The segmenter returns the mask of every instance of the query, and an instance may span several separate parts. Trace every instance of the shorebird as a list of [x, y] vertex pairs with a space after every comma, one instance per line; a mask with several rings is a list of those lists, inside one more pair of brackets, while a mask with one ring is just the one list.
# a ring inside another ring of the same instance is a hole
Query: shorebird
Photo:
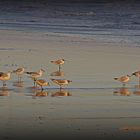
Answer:
[[124, 87], [126, 83], [129, 82], [131, 76], [127, 75], [123, 76], [117, 78], [114, 78], [114, 80], [121, 81], [119, 82], [123, 83], [123, 85]]
[[139, 86], [140, 84], [140, 71], [137, 71], [131, 74], [134, 75], [139, 78]]
[[27, 75], [28, 73], [33, 80], [34, 82], [34, 88], [35, 86], [35, 82], [37, 79], [38, 78], [42, 76], [43, 72], [45, 72], [45, 70], [41, 69], [39, 71], [35, 72], [26, 72]]
[[73, 82], [71, 80], [61, 79], [51, 79], [53, 82], [60, 86], [60, 89], [62, 89], [62, 86], [67, 85], [71, 82]]
[[65, 62], [65, 60], [63, 59], [58, 59], [60, 60], [52, 61], [50, 62], [53, 63], [59, 66], [59, 72], [61, 69], [61, 64], [62, 66]]
[[36, 84], [40, 86], [41, 87], [41, 91], [43, 91], [43, 86], [50, 86], [49, 82], [46, 81], [42, 79], [37, 79], [39, 80], [35, 80]]
[[13, 71], [13, 73], [16, 73], [18, 77], [18, 82], [21, 82], [22, 75], [24, 74], [25, 68], [21, 67], [22, 68], [19, 68]]
[[6, 87], [6, 81], [8, 81], [9, 80], [11, 76], [11, 72], [3, 73], [5, 72], [0, 72], [0, 80], [3, 81], [3, 87]]

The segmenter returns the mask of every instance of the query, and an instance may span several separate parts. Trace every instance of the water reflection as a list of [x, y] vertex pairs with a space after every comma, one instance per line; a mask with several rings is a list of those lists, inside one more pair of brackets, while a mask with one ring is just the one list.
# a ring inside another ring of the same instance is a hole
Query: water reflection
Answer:
[[138, 95], [140, 95], [140, 91], [134, 91], [133, 94]]
[[25, 88], [26, 93], [35, 93], [41, 88], [37, 86], [38, 87], [36, 87], [32, 86], [34, 87], [29, 87]]
[[35, 96], [41, 97], [48, 96], [48, 92], [46, 91], [39, 91], [37, 92], [36, 92]]
[[60, 96], [72, 96], [72, 94], [70, 94], [70, 92], [62, 90], [60, 90], [54, 93], [53, 92], [51, 96], [53, 97]]
[[0, 96], [9, 96], [10, 94], [9, 90], [7, 89], [3, 89], [1, 90], [0, 91]]
[[32, 92], [29, 92], [23, 95], [27, 96], [31, 96], [34, 100], [36, 97], [45, 97], [49, 95], [49, 92], [45, 91], [41, 91], [36, 89], [32, 89]]
[[133, 92], [134, 95], [140, 95], [140, 85], [135, 85], [135, 90]]
[[56, 71], [54, 72], [53, 72], [49, 75], [54, 76], [64, 76], [64, 72], [62, 71]]
[[140, 126], [124, 126], [126, 127], [122, 127], [121, 126], [120, 131], [125, 132], [137, 132], [138, 131], [139, 133], [140, 129]]
[[17, 82], [13, 82], [13, 86], [19, 87], [23, 87], [24, 86], [24, 82], [22, 81], [18, 82], [17, 80]]
[[129, 88], [124, 87], [120, 87], [122, 88], [117, 89], [113, 92], [115, 96], [116, 95], [127, 96], [130, 96], [132, 93], [127, 89]]
[[135, 89], [136, 88], [140, 89], [140, 85], [135, 85]]

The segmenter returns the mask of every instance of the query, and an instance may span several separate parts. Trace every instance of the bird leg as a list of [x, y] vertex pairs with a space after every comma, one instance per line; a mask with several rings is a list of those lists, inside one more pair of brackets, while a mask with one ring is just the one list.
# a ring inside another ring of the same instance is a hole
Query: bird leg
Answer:
[[19, 74], [18, 76], [18, 83], [19, 81]]
[[59, 65], [59, 73], [61, 70], [61, 65]]
[[36, 87], [35, 81], [35, 77], [34, 80], [34, 87]]
[[42, 86], [41, 87], [41, 92], [44, 90]]
[[61, 86], [59, 92], [63, 91], [62, 90]]
[[19, 82], [21, 82], [22, 76], [19, 76]]
[[125, 83], [123, 83], [123, 87], [125, 87]]
[[3, 87], [6, 87], [6, 83], [7, 82], [3, 81]]

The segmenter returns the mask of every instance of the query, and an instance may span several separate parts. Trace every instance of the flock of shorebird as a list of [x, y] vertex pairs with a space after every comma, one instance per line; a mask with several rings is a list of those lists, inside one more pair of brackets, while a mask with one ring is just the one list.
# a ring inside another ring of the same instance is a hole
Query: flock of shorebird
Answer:
[[[25, 68], [23, 67], [19, 67], [21, 68], [16, 68], [18, 69], [14, 70], [11, 72], [10, 71], [6, 73], [2, 72], [0, 72], [0, 79], [3, 83], [3, 88], [6, 87], [6, 81], [10, 80], [11, 76], [11, 73], [14, 73], [18, 76], [18, 82], [21, 82], [23, 74], [25, 74], [29, 75], [29, 77], [33, 80], [34, 84], [34, 87], [37, 87], [37, 85], [41, 87], [41, 90], [43, 90], [43, 87], [51, 85], [49, 83], [49, 82], [43, 79], [39, 79], [41, 76], [42, 78], [42, 76], [45, 71], [46, 70], [41, 69], [35, 72], [31, 72], [25, 71]], [[64, 59], [58, 59], [60, 60], [52, 61], [50, 62], [56, 65], [58, 65], [58, 71], [52, 73], [51, 76], [63, 76], [64, 74], [63, 70], [62, 72], [61, 69], [62, 65], [66, 62], [65, 61]], [[71, 80], [63, 79], [51, 79], [53, 83], [57, 84], [57, 86], [58, 84], [61, 90], [64, 85], [68, 85], [71, 81], [72, 82]]]
[[[11, 77], [11, 73], [15, 73], [18, 77], [18, 82], [22, 82], [21, 81], [23, 74], [27, 74], [32, 79], [34, 83], [34, 87], [37, 87], [37, 85], [41, 87], [41, 90], [43, 90], [43, 87], [51, 85], [49, 83], [49, 82], [43, 79], [39, 79], [41, 76], [42, 78], [42, 76], [45, 71], [46, 70], [41, 69], [35, 72], [31, 72], [25, 71], [25, 68], [23, 67], [21, 67], [14, 70], [11, 72], [10, 71], [6, 73], [4, 72], [0, 72], [0, 79], [3, 83], [3, 87], [6, 87], [6, 81], [10, 80]], [[137, 71], [131, 74], [132, 75], [127, 75], [115, 78], [113, 79], [116, 80], [122, 83], [124, 87], [126, 84], [126, 83], [130, 81], [130, 77], [134, 75], [135, 76], [139, 78], [139, 86], [140, 84], [140, 71]], [[61, 72], [62, 66], [65, 62], [65, 60], [64, 59], [61, 59], [53, 61], [50, 62], [56, 65], [58, 65], [58, 70], [52, 73], [51, 76], [64, 76], [64, 72], [62, 70]], [[58, 84], [61, 90], [64, 85], [68, 85], [71, 81], [72, 82], [71, 80], [63, 79], [51, 79], [53, 83], [57, 84], [57, 86]]]
[[134, 76], [138, 77], [139, 81], [139, 86], [140, 84], [140, 71], [135, 71], [137, 72], [134, 72], [130, 75], [126, 75], [119, 77], [113, 79], [116, 80], [122, 83], [124, 87], [126, 84], [127, 83], [130, 81], [130, 77], [133, 76]]

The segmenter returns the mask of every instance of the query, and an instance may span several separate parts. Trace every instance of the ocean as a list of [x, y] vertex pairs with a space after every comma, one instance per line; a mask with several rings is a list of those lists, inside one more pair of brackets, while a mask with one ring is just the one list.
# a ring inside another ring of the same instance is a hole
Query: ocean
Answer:
[[116, 41], [120, 43], [125, 42], [131, 43], [135, 46], [140, 47], [139, 43], [140, 43], [139, 37], [140, 37], [140, 2], [118, 2], [96, 3], [46, 3], [26, 1], [4, 1], [6, 2], [0, 1], [0, 29], [17, 30], [26, 30], [46, 32], [57, 33], [73, 34], [91, 36], [95, 38], [99, 38], [107, 40]]

